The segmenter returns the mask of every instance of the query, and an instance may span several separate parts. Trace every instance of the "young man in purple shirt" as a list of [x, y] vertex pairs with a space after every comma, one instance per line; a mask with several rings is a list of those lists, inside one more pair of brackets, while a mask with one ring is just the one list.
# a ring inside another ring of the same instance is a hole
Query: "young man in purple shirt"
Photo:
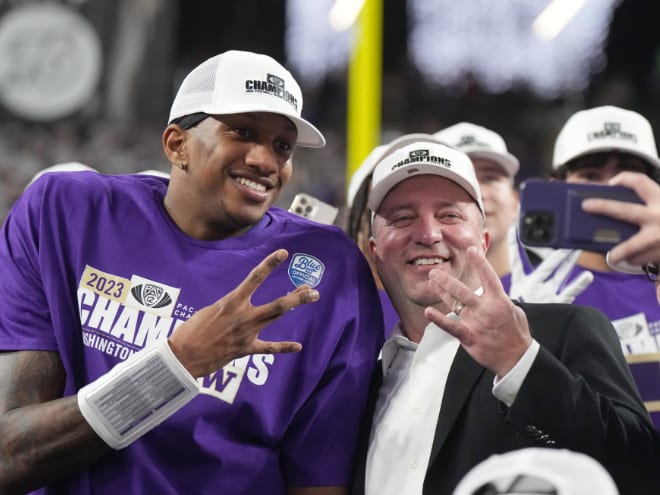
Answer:
[[321, 147], [326, 142], [320, 132], [301, 117], [302, 93], [290, 73], [269, 56], [231, 50], [203, 62], [187, 76], [175, 98], [163, 137], [164, 152], [173, 166], [170, 179], [146, 175], [106, 176], [95, 172], [49, 173], [33, 182], [15, 204], [2, 229], [0, 244], [0, 423], [0, 493], [20, 493], [42, 487], [38, 493], [107, 494], [257, 493], [307, 495], [346, 494], [369, 380], [383, 336], [378, 296], [369, 268], [356, 246], [338, 228], [313, 223], [272, 206], [291, 175], [294, 146]]
[[[564, 287], [589, 270], [593, 275], [593, 282], [574, 299], [574, 303], [598, 308], [608, 316], [616, 330], [624, 353], [633, 371], [637, 385], [656, 426], [660, 429], [660, 376], [657, 372], [658, 356], [660, 349], [660, 307], [646, 277], [639, 269], [636, 274], [622, 273], [606, 261], [606, 253], [582, 251], [577, 258], [577, 262], [565, 279]], [[556, 139], [553, 157], [554, 174], [556, 178], [570, 182], [582, 182], [606, 184], [617, 174], [624, 171], [640, 173], [655, 181], [660, 174], [660, 165], [653, 131], [647, 119], [636, 112], [613, 106], [602, 106], [576, 112], [568, 119]], [[655, 373], [637, 372], [643, 367], [656, 369]]]

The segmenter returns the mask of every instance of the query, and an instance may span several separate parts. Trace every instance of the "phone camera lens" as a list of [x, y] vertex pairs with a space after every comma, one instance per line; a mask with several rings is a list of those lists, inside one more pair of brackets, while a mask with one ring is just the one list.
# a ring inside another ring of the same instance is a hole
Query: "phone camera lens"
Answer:
[[554, 218], [550, 212], [528, 212], [523, 219], [523, 229], [521, 237], [523, 242], [546, 243], [550, 242], [553, 238], [554, 232]]

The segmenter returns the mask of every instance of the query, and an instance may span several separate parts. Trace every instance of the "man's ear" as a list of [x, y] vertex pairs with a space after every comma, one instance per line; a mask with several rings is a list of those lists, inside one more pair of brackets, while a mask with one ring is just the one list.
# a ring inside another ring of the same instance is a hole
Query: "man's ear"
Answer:
[[376, 244], [373, 236], [372, 235], [369, 239], [368, 244], [369, 242], [369, 250], [371, 254], [371, 255], [375, 260], [376, 256]]
[[175, 124], [171, 124], [163, 131], [162, 140], [163, 148], [166, 156], [171, 163], [187, 163], [184, 146], [186, 139], [186, 132], [177, 125]]
[[484, 228], [482, 234], [482, 238], [481, 242], [482, 244], [483, 252], [486, 253], [490, 245], [490, 239], [491, 241], [490, 232], [486, 229], [488, 228]]

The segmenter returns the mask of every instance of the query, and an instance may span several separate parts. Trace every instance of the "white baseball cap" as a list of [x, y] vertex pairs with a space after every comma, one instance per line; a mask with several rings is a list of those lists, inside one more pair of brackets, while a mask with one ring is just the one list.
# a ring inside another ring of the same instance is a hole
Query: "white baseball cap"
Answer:
[[485, 217], [479, 186], [472, 162], [465, 153], [435, 141], [420, 140], [406, 145], [378, 161], [373, 172], [372, 187], [368, 201], [368, 206], [373, 212], [377, 212], [388, 192], [399, 183], [413, 176], [422, 175], [436, 175], [451, 180], [463, 188], [476, 202]]
[[268, 112], [283, 115], [292, 121], [298, 130], [297, 146], [319, 148], [325, 146], [325, 138], [317, 128], [301, 117], [303, 99], [300, 87], [289, 71], [272, 58], [266, 55], [243, 51], [231, 50], [207, 59], [191, 71], [184, 79], [172, 103], [168, 122], [181, 117], [200, 112], [215, 115], [221, 115], [251, 112]]
[[[493, 485], [501, 494], [534, 493], [549, 493], [547, 490], [553, 488], [554, 495], [582, 495], [587, 494], [610, 495], [618, 495], [618, 490], [612, 478], [602, 465], [587, 455], [564, 449], [556, 449], [531, 447], [500, 454], [493, 455], [470, 470], [454, 490], [453, 495], [472, 495], [487, 485]], [[546, 491], [540, 491], [544, 487]]]
[[364, 160], [358, 168], [353, 174], [350, 179], [347, 193], [347, 206], [351, 207], [356, 194], [364, 181], [372, 172], [377, 163], [383, 158], [406, 145], [419, 140], [447, 144], [430, 134], [420, 133], [412, 133], [400, 136], [388, 143], [375, 147]]
[[503, 138], [497, 133], [482, 126], [466, 122], [461, 122], [436, 132], [434, 136], [447, 144], [464, 152], [470, 157], [487, 159], [496, 163], [501, 166], [510, 177], [514, 177], [520, 168], [519, 161], [515, 156], [508, 152], [506, 144]]
[[635, 155], [655, 166], [660, 167], [653, 131], [649, 121], [639, 113], [613, 106], [602, 106], [576, 112], [568, 119], [559, 133], [555, 142], [553, 157], [553, 168], [555, 169], [580, 156], [599, 152], [614, 151], [621, 151]]

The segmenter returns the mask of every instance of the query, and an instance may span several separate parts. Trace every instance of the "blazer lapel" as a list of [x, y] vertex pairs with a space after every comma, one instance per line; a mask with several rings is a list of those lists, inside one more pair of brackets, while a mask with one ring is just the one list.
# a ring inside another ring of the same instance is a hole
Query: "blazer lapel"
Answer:
[[484, 370], [484, 368], [471, 358], [461, 345], [456, 354], [450, 370], [444, 392], [429, 463], [429, 468], [433, 463], [458, 416], [460, 411], [472, 392]]

